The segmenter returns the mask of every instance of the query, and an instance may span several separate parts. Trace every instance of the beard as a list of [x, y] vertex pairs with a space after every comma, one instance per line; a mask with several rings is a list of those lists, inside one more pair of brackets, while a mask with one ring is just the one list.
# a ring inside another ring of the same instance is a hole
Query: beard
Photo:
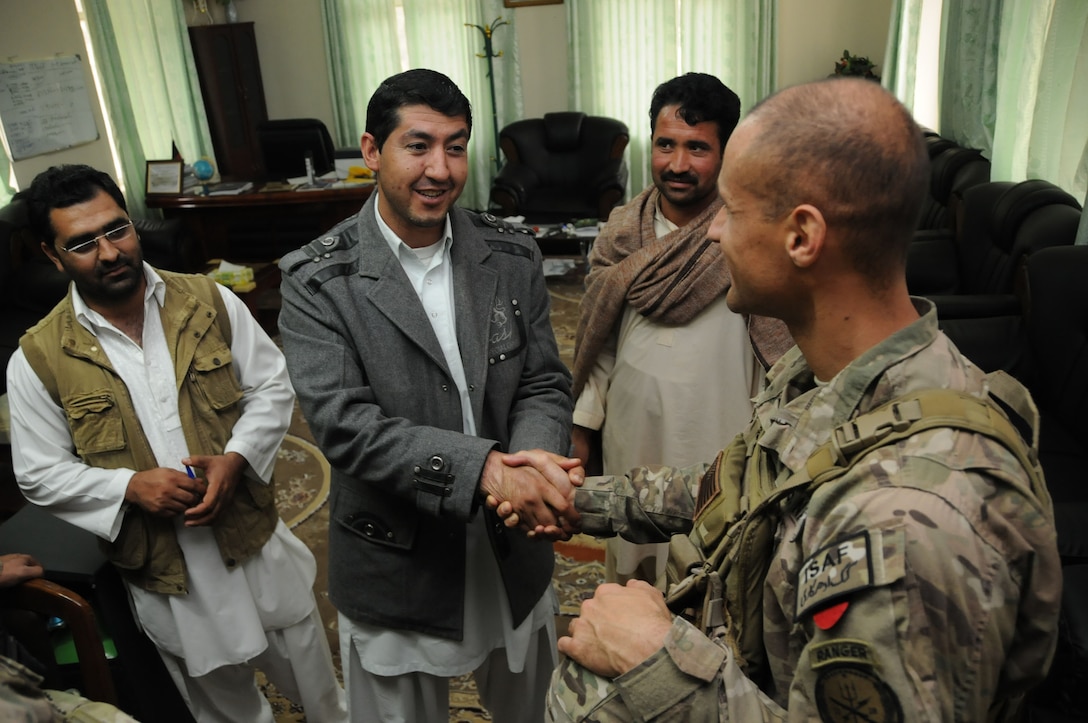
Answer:
[[142, 253], [131, 256], [120, 255], [110, 264], [96, 263], [92, 275], [75, 279], [75, 284], [81, 295], [88, 300], [106, 304], [113, 304], [127, 300], [140, 289], [143, 276], [143, 264]]

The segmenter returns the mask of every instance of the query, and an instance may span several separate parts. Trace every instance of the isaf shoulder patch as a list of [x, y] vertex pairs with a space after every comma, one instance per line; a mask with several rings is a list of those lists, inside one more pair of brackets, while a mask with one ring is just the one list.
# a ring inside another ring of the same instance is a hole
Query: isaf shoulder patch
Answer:
[[[847, 594], [873, 586], [873, 551], [869, 531], [863, 531], [855, 536], [835, 542], [819, 550], [804, 561], [798, 574], [796, 620], [805, 614]], [[882, 554], [878, 547], [874, 554]]]

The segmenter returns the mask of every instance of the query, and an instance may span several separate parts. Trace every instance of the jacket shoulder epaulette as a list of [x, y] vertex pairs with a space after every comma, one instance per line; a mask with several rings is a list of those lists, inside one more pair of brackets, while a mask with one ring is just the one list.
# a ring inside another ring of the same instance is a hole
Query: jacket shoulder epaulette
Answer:
[[320, 286], [332, 278], [354, 274], [358, 269], [358, 261], [354, 255], [347, 252], [358, 244], [358, 240], [354, 231], [355, 221], [354, 217], [344, 221], [312, 241], [284, 256], [280, 263], [282, 273], [297, 277], [312, 293], [316, 293]]
[[524, 224], [507, 221], [487, 212], [470, 214], [474, 225], [483, 231], [484, 240], [494, 252], [511, 254], [528, 258], [532, 258], [532, 249], [535, 244], [535, 233], [532, 228]]

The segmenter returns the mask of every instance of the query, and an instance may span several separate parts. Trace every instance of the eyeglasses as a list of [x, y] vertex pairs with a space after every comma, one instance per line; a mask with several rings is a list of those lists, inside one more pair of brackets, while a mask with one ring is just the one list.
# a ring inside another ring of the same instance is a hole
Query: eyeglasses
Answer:
[[113, 244], [117, 244], [129, 238], [134, 231], [133, 223], [131, 221], [123, 225], [92, 238], [78, 242], [70, 246], [61, 248], [66, 252], [75, 255], [85, 255], [96, 249], [100, 241], [104, 238]]

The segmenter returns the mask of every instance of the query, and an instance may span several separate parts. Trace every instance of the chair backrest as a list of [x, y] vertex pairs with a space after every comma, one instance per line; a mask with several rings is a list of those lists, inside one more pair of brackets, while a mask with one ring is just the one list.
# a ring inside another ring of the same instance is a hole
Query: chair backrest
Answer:
[[1028, 339], [1035, 362], [1031, 390], [1039, 406], [1059, 419], [1072, 435], [1083, 442], [1088, 439], [1088, 283], [1088, 246], [1064, 246], [1042, 250], [1032, 255], [1027, 263], [1028, 289]]
[[542, 186], [582, 186], [593, 181], [608, 161], [621, 158], [629, 140], [628, 127], [620, 121], [600, 116], [590, 116], [580, 112], [556, 112], [545, 114], [543, 118], [525, 119], [511, 123], [500, 132], [500, 146], [509, 161], [529, 166], [537, 173]]
[[305, 159], [308, 155], [312, 158], [315, 174], [320, 175], [331, 171], [334, 167], [335, 149], [330, 135], [324, 123], [317, 119], [309, 118], [266, 120], [258, 126], [258, 139], [263, 158], [265, 173], [268, 178], [279, 179], [304, 176], [306, 172]]
[[1080, 206], [1074, 197], [1048, 181], [1035, 179], [1018, 183], [996, 182], [980, 184], [964, 191], [962, 212], [959, 217], [962, 224], [957, 233], [957, 242], [961, 293], [976, 294], [1014, 293], [1025, 258], [1043, 248], [1073, 244], [1080, 218]]

